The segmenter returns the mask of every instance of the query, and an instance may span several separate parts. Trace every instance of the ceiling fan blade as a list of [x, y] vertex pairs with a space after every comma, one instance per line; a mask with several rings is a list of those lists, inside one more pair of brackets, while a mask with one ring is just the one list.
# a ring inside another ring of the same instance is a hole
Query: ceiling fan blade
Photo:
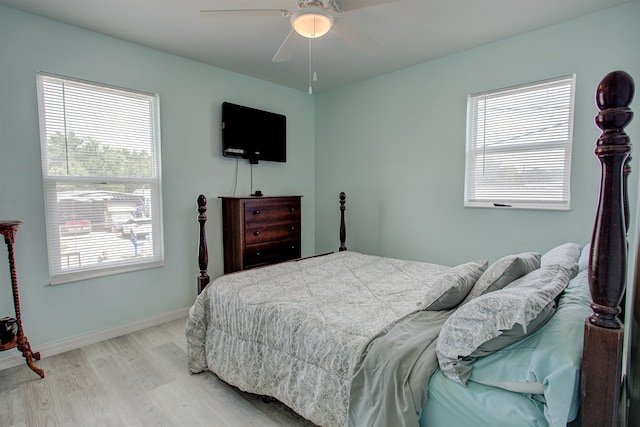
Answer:
[[213, 10], [201, 10], [200, 14], [204, 16], [216, 18], [243, 17], [249, 16], [256, 17], [287, 17], [291, 16], [292, 12], [285, 9], [215, 9]]
[[332, 0], [333, 6], [334, 9], [340, 12], [345, 12], [368, 7], [376, 6], [384, 4], [393, 3], [401, 0]]
[[286, 62], [290, 60], [294, 55], [297, 48], [303, 39], [292, 29], [287, 36], [272, 59], [272, 62]]
[[350, 25], [344, 23], [344, 21], [336, 19], [331, 30], [334, 34], [341, 38], [363, 52], [370, 55], [374, 55], [380, 52], [383, 48], [378, 42]]

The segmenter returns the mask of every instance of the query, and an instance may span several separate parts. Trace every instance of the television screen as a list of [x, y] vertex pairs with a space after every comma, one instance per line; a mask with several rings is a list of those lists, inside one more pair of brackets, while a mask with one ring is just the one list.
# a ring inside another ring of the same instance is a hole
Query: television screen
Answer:
[[223, 102], [221, 115], [222, 143], [223, 156], [248, 159], [252, 163], [258, 163], [258, 161], [265, 161], [286, 162], [286, 116], [226, 102]]

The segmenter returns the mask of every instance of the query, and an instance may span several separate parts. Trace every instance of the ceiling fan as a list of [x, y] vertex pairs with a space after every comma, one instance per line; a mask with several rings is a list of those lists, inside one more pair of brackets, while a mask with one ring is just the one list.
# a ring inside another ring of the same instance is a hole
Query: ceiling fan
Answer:
[[[341, 13], [374, 6], [395, 2], [400, 0], [295, 0], [297, 6], [291, 9], [277, 8], [218, 9], [200, 10], [201, 14], [219, 18], [242, 15], [247, 16], [270, 17], [289, 18], [291, 29], [271, 60], [275, 62], [287, 62], [293, 57], [298, 43], [305, 38], [309, 39], [309, 91], [311, 95], [312, 67], [311, 40], [331, 32], [367, 54], [374, 54], [382, 48], [380, 44], [367, 35], [344, 22], [340, 17]], [[314, 71], [313, 80], [317, 78]]]

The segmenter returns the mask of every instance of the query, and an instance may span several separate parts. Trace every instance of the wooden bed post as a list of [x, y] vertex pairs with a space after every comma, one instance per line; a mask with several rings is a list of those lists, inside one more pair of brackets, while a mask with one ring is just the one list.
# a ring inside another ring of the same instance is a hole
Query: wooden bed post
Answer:
[[581, 426], [617, 427], [619, 422], [619, 407], [621, 392], [621, 377], [623, 342], [623, 326], [617, 316], [620, 312], [620, 303], [624, 294], [627, 259], [627, 243], [626, 234], [628, 218], [628, 208], [624, 199], [625, 182], [624, 168], [631, 149], [630, 137], [623, 131], [634, 115], [628, 107], [634, 96], [634, 86], [632, 78], [624, 71], [615, 71], [604, 77], [597, 88], [596, 102], [600, 111], [595, 120], [598, 127], [603, 131], [596, 143], [595, 153], [601, 163], [601, 178], [598, 208], [591, 242], [588, 279], [592, 298], [592, 314], [585, 322], [581, 400]]
[[631, 168], [630, 164], [632, 157], [631, 155], [628, 155], [626, 159], [625, 163], [623, 167], [623, 192], [624, 208], [625, 230], [628, 234], [630, 219], [629, 205], [628, 194], [628, 177], [631, 172]]
[[200, 276], [197, 278], [198, 294], [200, 294], [204, 288], [209, 282], [210, 279], [207, 273], [208, 263], [208, 252], [206, 238], [205, 223], [207, 219], [206, 214], [206, 203], [207, 201], [205, 196], [201, 194], [197, 197], [198, 213], [198, 221], [200, 225], [199, 230], [199, 241], [198, 260], [200, 271]]
[[630, 322], [627, 322], [627, 328], [630, 328], [630, 349], [628, 353], [627, 364], [627, 377], [629, 410], [627, 419], [630, 427], [637, 427], [640, 420], [640, 363], [637, 361], [640, 360], [640, 245], [636, 239], [636, 264], [635, 277], [633, 281], [634, 294], [629, 316]]
[[340, 209], [341, 213], [340, 226], [340, 243], [339, 251], [346, 251], [347, 247], [345, 245], [346, 237], [345, 216], [344, 218], [345, 206], [345, 202], [346, 196], [345, 192], [341, 192], [339, 196], [340, 200]]
[[[630, 162], [633, 156], [628, 155], [625, 161], [623, 168], [623, 193], [625, 229], [627, 236], [627, 243], [628, 241], [628, 234], [630, 222], [630, 218], [628, 190], [628, 178], [631, 171]], [[620, 312], [617, 318], [625, 320], [626, 315], [625, 311], [626, 303], [626, 291], [621, 299], [620, 306]]]

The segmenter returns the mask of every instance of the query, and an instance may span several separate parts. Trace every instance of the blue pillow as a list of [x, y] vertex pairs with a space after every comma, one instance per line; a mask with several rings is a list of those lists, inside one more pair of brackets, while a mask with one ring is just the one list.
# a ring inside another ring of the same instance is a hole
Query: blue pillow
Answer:
[[555, 314], [544, 326], [535, 333], [503, 349], [476, 361], [469, 381], [473, 381], [498, 386], [500, 382], [513, 383], [521, 383], [531, 386], [539, 383], [543, 388], [543, 395], [532, 396], [544, 404], [544, 414], [550, 426], [563, 426], [577, 417], [580, 394], [580, 373], [582, 357], [584, 322], [591, 312], [590, 307], [591, 299], [588, 286], [587, 271], [583, 270], [569, 282], [567, 287], [560, 296]]

